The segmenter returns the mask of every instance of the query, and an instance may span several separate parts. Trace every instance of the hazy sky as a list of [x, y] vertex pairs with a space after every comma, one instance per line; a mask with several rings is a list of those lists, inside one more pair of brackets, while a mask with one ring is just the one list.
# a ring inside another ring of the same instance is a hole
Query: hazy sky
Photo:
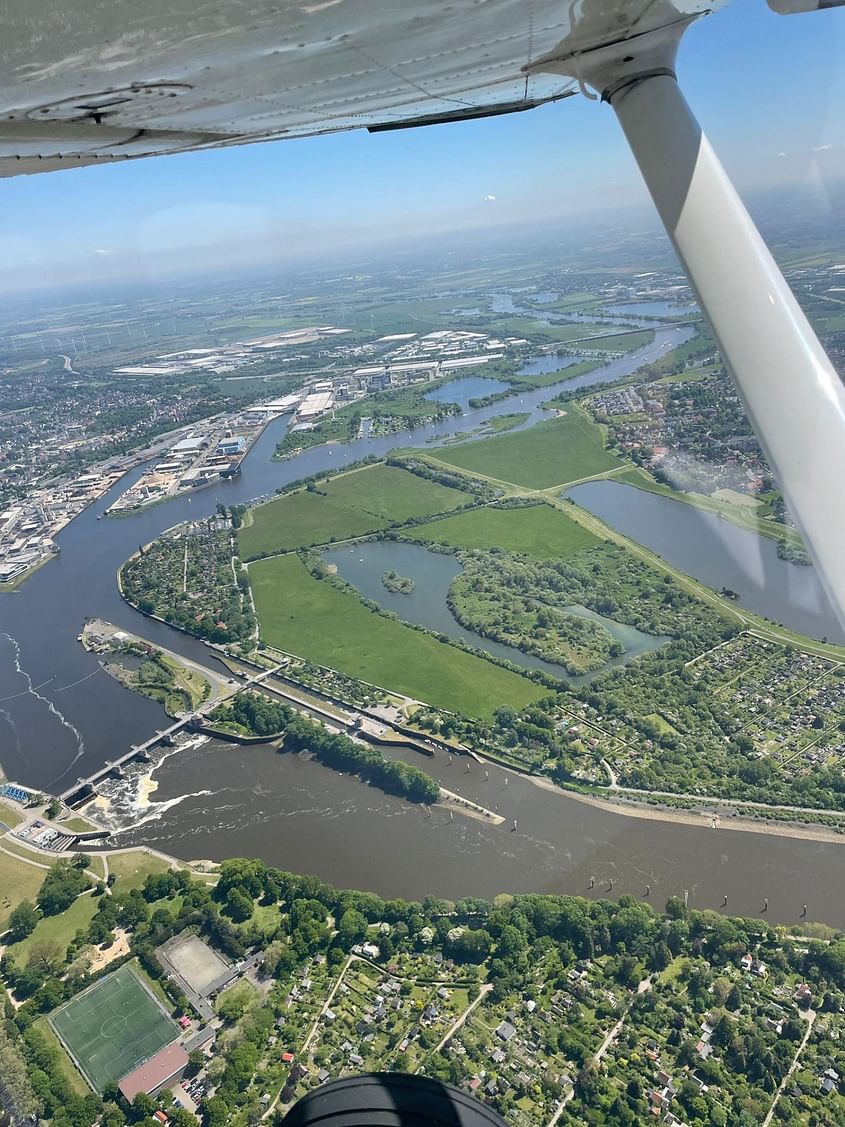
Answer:
[[[126, 277], [147, 278], [176, 267], [288, 259], [312, 247], [323, 250], [425, 231], [436, 232], [568, 218], [646, 200], [639, 175], [609, 107], [577, 97], [557, 105], [510, 117], [371, 136], [362, 132], [132, 162], [0, 181], [0, 290]], [[787, 18], [773, 15], [763, 0], [736, 0], [723, 11], [699, 22], [685, 36], [678, 64], [683, 90], [742, 191], [774, 185], [811, 187], [820, 208], [826, 206], [828, 185], [845, 176], [845, 8]]]

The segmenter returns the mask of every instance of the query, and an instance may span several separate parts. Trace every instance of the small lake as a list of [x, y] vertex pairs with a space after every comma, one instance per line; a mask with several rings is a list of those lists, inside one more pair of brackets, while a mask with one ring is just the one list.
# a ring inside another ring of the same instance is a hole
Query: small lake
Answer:
[[616, 303], [599, 312], [615, 315], [626, 314], [648, 317], [667, 317], [700, 314], [698, 307], [695, 303], [675, 303], [668, 301], [653, 300], [655, 301], [640, 301]]
[[533, 376], [558, 371], [577, 364], [583, 360], [581, 356], [564, 353], [554, 353], [529, 359], [518, 369], [517, 376]]
[[815, 638], [845, 643], [845, 631], [841, 628], [813, 568], [793, 564], [778, 558], [776, 542], [743, 529], [718, 516], [677, 501], [616, 482], [603, 481], [574, 486], [567, 495], [610, 526], [640, 542], [683, 571], [715, 589], [726, 587], [736, 592], [741, 605], [780, 624]]
[[454, 379], [426, 393], [424, 397], [428, 400], [444, 403], [457, 403], [465, 412], [469, 407], [469, 401], [473, 399], [482, 398], [497, 392], [508, 390], [511, 385], [506, 381], [501, 381], [491, 377], [477, 376], [462, 376]]
[[[554, 677], [567, 680], [572, 685], [584, 684], [611, 667], [629, 662], [641, 654], [657, 648], [668, 639], [642, 633], [634, 627], [619, 623], [581, 606], [565, 607], [569, 612], [598, 622], [625, 646], [625, 653], [605, 664], [602, 669], [578, 676], [569, 676], [564, 667], [525, 653], [514, 647], [493, 641], [465, 628], [456, 620], [446, 602], [451, 582], [463, 569], [455, 555], [432, 552], [419, 545], [390, 541], [373, 541], [323, 552], [325, 562], [336, 566], [340, 576], [367, 597], [406, 621], [427, 627], [524, 667], [540, 669]], [[411, 594], [391, 593], [382, 584], [382, 574], [391, 569], [414, 580], [415, 589]]]
[[[625, 310], [621, 305], [606, 309], [594, 309], [584, 312], [574, 310], [563, 312], [537, 310], [536, 305], [528, 307], [515, 303], [511, 294], [497, 293], [490, 295], [490, 311], [494, 313], [530, 317], [540, 326], [550, 326], [554, 324], [583, 324], [592, 326], [603, 323], [612, 325], [611, 331], [618, 331]], [[658, 315], [649, 309], [647, 318], [637, 317], [632, 309], [629, 315], [624, 316], [624, 323], [635, 328], [654, 328], [654, 318]], [[683, 307], [678, 307], [677, 312], [683, 312]], [[648, 305], [661, 303], [643, 303]]]

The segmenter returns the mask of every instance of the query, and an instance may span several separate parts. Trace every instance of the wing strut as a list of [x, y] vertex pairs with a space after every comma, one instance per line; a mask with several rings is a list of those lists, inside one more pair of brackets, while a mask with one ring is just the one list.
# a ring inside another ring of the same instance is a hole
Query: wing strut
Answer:
[[[726, 365], [740, 393], [764, 451], [778, 479], [841, 623], [845, 620], [845, 388], [683, 96], [673, 73], [678, 34], [673, 33], [642, 52], [597, 53], [593, 69], [586, 54], [578, 61], [585, 78], [609, 102], [617, 116], [666, 229], [708, 319]], [[569, 59], [547, 68], [571, 72]]]

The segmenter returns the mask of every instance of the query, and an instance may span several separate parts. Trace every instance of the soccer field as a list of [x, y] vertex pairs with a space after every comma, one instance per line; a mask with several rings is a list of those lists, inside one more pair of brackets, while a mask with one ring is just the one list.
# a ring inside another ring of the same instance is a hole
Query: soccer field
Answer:
[[100, 1093], [109, 1083], [120, 1079], [178, 1037], [178, 1029], [159, 1003], [127, 965], [95, 984], [60, 1008], [49, 1017], [50, 1022], [72, 1059], [93, 1088]]

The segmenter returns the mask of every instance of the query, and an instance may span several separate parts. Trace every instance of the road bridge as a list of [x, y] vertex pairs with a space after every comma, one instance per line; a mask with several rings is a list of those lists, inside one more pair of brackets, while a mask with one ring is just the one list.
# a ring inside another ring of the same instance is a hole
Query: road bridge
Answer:
[[236, 684], [229, 693], [220, 695], [216, 700], [208, 702], [195, 711], [178, 719], [166, 729], [158, 731], [146, 741], [133, 747], [119, 758], [109, 761], [88, 776], [80, 778], [57, 797], [67, 805], [72, 806], [83, 798], [88, 799], [98, 783], [110, 775], [119, 775], [124, 767], [134, 761], [148, 759], [150, 750], [161, 744], [170, 745], [175, 734], [187, 728], [193, 727], [203, 720], [205, 716], [221, 704], [246, 688], [257, 685], [281, 669], [284, 665], [278, 665], [249, 676], [233, 674], [232, 679]]

